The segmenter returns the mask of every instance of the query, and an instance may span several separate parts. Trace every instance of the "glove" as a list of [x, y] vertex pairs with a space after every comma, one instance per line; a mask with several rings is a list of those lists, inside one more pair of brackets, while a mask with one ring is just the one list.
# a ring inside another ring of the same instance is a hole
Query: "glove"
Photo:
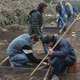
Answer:
[[65, 19], [66, 18], [69, 16], [65, 15]]
[[56, 16], [59, 17], [59, 16], [58, 12]]

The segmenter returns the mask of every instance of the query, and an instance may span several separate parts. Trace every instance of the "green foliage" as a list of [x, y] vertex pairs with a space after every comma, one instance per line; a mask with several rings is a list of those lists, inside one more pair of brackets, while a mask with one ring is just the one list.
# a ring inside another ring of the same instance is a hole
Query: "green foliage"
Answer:
[[51, 0], [42, 0], [49, 3], [50, 3]]
[[48, 3], [52, 2], [54, 4], [58, 3], [57, 2], [57, 0], [42, 0]]
[[70, 2], [74, 8], [75, 6], [77, 10], [79, 13], [80, 11], [80, 2]]

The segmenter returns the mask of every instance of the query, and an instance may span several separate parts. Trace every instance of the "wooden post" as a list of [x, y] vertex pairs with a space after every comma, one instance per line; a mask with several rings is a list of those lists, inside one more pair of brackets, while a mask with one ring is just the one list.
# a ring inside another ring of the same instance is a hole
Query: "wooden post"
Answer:
[[73, 65], [74, 66], [68, 67], [68, 72], [76, 72], [77, 65], [77, 61], [75, 61]]
[[[72, 27], [71, 25], [70, 32], [70, 43], [72, 46]], [[70, 22], [72, 25], [72, 15], [70, 18]]]
[[[70, 67], [68, 67], [68, 72], [76, 72], [77, 61], [75, 61], [74, 65]], [[70, 31], [70, 43], [72, 46], [72, 27], [71, 25]], [[72, 24], [72, 15], [70, 19], [71, 24]]]

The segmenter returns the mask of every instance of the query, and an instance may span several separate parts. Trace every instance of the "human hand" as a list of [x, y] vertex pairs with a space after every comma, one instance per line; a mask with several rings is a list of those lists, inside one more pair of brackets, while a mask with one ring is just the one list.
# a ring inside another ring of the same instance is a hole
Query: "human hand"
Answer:
[[41, 63], [46, 66], [49, 64], [46, 62]]
[[69, 16], [65, 15], [65, 19], [66, 18]]
[[48, 54], [51, 55], [53, 54], [53, 50], [51, 49], [50, 48]]

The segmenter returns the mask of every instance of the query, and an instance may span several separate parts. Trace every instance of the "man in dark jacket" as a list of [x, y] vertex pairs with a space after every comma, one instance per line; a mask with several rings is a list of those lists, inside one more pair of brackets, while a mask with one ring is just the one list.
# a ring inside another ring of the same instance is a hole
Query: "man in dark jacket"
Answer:
[[[38, 34], [36, 35], [40, 36], [41, 42], [43, 39], [44, 34], [43, 31], [41, 29], [41, 28], [43, 24], [43, 18], [42, 13], [44, 13], [46, 9], [47, 5], [46, 3], [42, 2], [41, 2], [36, 9], [31, 10], [29, 14], [29, 25], [28, 32], [30, 35], [34, 34]], [[44, 44], [43, 47], [46, 54], [48, 50], [47, 49]]]
[[12, 41], [8, 47], [7, 52], [8, 55], [10, 60], [13, 64], [15, 66], [21, 66], [31, 62], [32, 63], [38, 63], [42, 60], [40, 59], [36, 59], [33, 54], [32, 52], [33, 44], [34, 44], [39, 40], [37, 35], [34, 34], [30, 36], [29, 34], [23, 34], [19, 36]]
[[[50, 78], [52, 75], [52, 79], [48, 79], [51, 80], [59, 80], [59, 76], [60, 76], [63, 71], [64, 73], [64, 71], [67, 67], [68, 66], [72, 66], [74, 63], [76, 59], [76, 56], [74, 51], [72, 47], [67, 40], [64, 39], [63, 38], [55, 48], [54, 50], [50, 49], [48, 53], [50, 56], [51, 56], [49, 62], [50, 60], [50, 64], [53, 68], [53, 69], [50, 74]], [[56, 44], [59, 39], [59, 37], [55, 36], [50, 37], [52, 36], [45, 36], [44, 39], [43, 43], [47, 45], [47, 46], [51, 48]]]

